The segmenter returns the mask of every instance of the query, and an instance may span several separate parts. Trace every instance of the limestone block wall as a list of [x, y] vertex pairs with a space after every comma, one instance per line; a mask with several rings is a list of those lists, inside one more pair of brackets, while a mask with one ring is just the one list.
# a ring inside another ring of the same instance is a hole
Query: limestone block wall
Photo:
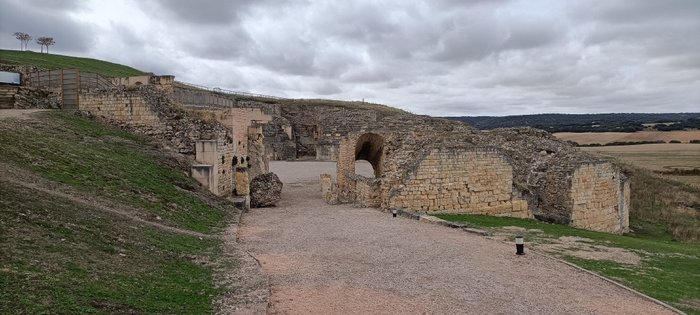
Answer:
[[330, 141], [325, 140], [321, 140], [317, 145], [316, 152], [316, 161], [337, 161], [338, 159], [339, 147], [338, 143]]
[[96, 91], [85, 91], [80, 94], [79, 110], [89, 112], [93, 115], [119, 121], [133, 127], [146, 126], [153, 128], [157, 128], [163, 125], [156, 113], [152, 111], [147, 102], [140, 95], [120, 90], [98, 90]]
[[246, 157], [249, 167], [248, 172], [251, 180], [257, 176], [269, 172], [269, 158], [265, 153], [265, 147], [263, 141], [263, 135], [262, 126], [258, 125], [249, 127], [247, 140], [248, 150], [248, 156]]
[[611, 233], [623, 233], [629, 231], [629, 215], [630, 193], [629, 182], [621, 172], [609, 163], [583, 165], [576, 170], [571, 179], [570, 197], [571, 203], [571, 214], [570, 225], [576, 227], [592, 230]]
[[216, 139], [217, 149], [217, 164], [220, 164], [217, 168], [217, 177], [218, 175], [217, 185], [220, 196], [230, 196], [236, 187], [234, 185], [235, 168], [233, 164], [234, 160], [234, 149], [232, 145], [221, 139]]
[[112, 83], [116, 85], [121, 85], [129, 87], [132, 87], [142, 85], [147, 85], [151, 83], [150, 81], [151, 77], [150, 75], [143, 75], [141, 76], [136, 76], [124, 77], [112, 78]]
[[338, 198], [342, 200], [355, 200], [356, 194], [355, 165], [355, 144], [359, 135], [351, 135], [341, 141], [336, 167], [337, 172], [336, 177], [337, 190]]
[[187, 111], [191, 112], [207, 120], [213, 120], [219, 122], [232, 131], [235, 155], [239, 157], [246, 157], [248, 154], [247, 143], [250, 125], [264, 124], [271, 121], [272, 117], [262, 112], [261, 109], [253, 108], [187, 108]]
[[394, 190], [388, 204], [390, 208], [400, 208], [419, 211], [449, 213], [463, 213], [518, 217], [525, 218], [530, 217], [527, 202], [513, 195], [513, 174], [512, 167], [501, 155], [492, 151], [477, 149], [433, 149], [419, 165], [415, 172]]

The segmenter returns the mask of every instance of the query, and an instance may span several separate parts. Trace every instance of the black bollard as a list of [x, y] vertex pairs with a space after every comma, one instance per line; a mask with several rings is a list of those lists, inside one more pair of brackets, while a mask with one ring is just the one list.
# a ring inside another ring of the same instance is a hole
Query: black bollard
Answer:
[[392, 215], [393, 217], [397, 217], [397, 210], [395, 209], [392, 210]]
[[524, 255], [524, 240], [523, 236], [516, 236], [515, 240], [516, 246], [516, 255]]

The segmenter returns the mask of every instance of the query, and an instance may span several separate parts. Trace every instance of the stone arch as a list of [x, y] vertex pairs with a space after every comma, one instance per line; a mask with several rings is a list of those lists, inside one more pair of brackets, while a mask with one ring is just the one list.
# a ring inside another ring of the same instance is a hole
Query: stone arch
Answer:
[[360, 160], [366, 160], [371, 164], [375, 174], [375, 178], [379, 178], [381, 175], [383, 170], [382, 166], [383, 158], [384, 138], [376, 133], [365, 133], [360, 136], [355, 143], [355, 161]]

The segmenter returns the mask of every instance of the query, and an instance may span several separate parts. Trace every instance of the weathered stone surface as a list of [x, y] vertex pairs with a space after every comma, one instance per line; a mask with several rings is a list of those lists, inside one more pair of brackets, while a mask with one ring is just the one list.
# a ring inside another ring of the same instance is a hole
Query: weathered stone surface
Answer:
[[245, 196], [250, 194], [250, 182], [247, 170], [242, 168], [238, 168], [235, 172], [235, 188], [234, 195], [239, 196]]
[[251, 207], [256, 208], [273, 206], [281, 199], [281, 195], [283, 184], [277, 175], [272, 172], [256, 176], [250, 183], [250, 187]]
[[[248, 163], [249, 167], [248, 171], [250, 178], [254, 178], [265, 173], [269, 170], [269, 162], [268, 158], [265, 153], [265, 147], [263, 143], [263, 136], [261, 132], [249, 132], [248, 137], [248, 155], [247, 159], [249, 159]], [[261, 128], [254, 128], [257, 130], [262, 131]]]

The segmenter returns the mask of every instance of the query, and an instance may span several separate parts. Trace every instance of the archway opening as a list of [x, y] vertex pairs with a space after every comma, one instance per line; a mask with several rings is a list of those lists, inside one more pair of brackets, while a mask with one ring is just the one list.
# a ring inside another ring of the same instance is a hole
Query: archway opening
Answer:
[[[355, 173], [367, 177], [379, 178], [382, 173], [383, 148], [384, 140], [382, 136], [372, 133], [367, 133], [359, 137], [356, 143], [355, 150]], [[368, 169], [371, 165], [371, 171]]]

